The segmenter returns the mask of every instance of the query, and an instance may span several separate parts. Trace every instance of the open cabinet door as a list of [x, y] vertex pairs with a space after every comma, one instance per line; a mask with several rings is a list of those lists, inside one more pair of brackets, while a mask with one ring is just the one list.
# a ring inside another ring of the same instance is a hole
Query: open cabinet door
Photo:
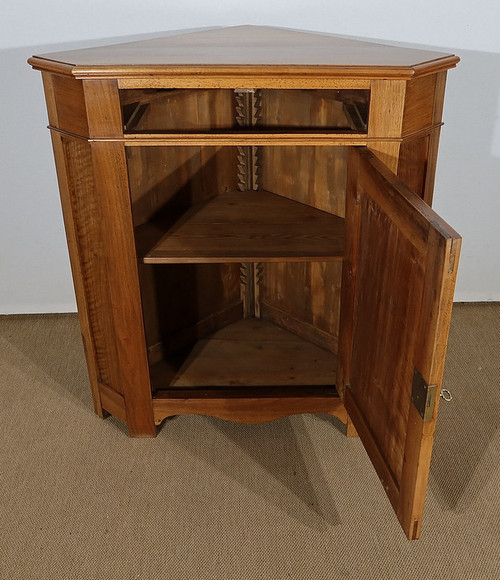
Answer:
[[346, 245], [343, 269], [338, 388], [348, 413], [366, 449], [408, 538], [418, 539], [420, 532], [450, 319], [461, 238], [423, 200], [401, 183], [386, 166], [365, 148], [350, 148], [346, 217]]

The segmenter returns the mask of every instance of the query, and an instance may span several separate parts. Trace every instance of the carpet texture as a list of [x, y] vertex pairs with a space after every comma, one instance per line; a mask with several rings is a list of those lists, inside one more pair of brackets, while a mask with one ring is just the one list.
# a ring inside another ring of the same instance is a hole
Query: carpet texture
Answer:
[[183, 416], [167, 421], [156, 439], [129, 439], [123, 426], [112, 417], [102, 421], [93, 412], [76, 315], [11, 316], [0, 318], [0, 429], [2, 440], [0, 483], [0, 579], [5, 580], [150, 580], [379, 579], [471, 580], [500, 578], [500, 482], [499, 455], [500, 392], [500, 304], [455, 305], [444, 384], [453, 393], [453, 401], [440, 407], [421, 541], [407, 542], [359, 439], [347, 439], [336, 419], [325, 416], [296, 416], [257, 426], [240, 425], [200, 416]]

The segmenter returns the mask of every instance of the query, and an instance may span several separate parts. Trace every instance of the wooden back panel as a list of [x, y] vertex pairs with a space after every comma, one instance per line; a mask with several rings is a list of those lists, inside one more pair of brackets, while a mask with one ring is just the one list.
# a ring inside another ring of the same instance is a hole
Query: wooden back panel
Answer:
[[139, 226], [147, 222], [159, 213], [184, 211], [193, 205], [209, 199], [225, 191], [237, 189], [237, 151], [235, 147], [161, 147], [135, 146], [126, 148], [134, 226]]
[[180, 89], [146, 90], [133, 89], [120, 91], [121, 102], [126, 133], [166, 133], [178, 131], [185, 132], [196, 131], [200, 132], [218, 129], [229, 129], [237, 127], [234, 112], [234, 92], [228, 89], [200, 89], [196, 90]]
[[[337, 353], [340, 302], [341, 268], [340, 263], [306, 263], [264, 264], [261, 298], [262, 316], [325, 348]], [[347, 147], [302, 147], [288, 146], [284, 147], [262, 147], [261, 152], [262, 165], [261, 178], [263, 187], [272, 192], [341, 217], [345, 216], [345, 198], [347, 163]]]
[[344, 101], [348, 101], [350, 105], [355, 106], [356, 101], [360, 101], [361, 109], [365, 114], [364, 124], [366, 129], [367, 116], [366, 112], [369, 99], [369, 90], [352, 91], [324, 90], [311, 90], [289, 89], [284, 90], [274, 89], [261, 89], [261, 106], [260, 117], [258, 125], [262, 127], [298, 128], [307, 129], [337, 130], [343, 132], [362, 130], [356, 121], [361, 119], [353, 118], [347, 113]]

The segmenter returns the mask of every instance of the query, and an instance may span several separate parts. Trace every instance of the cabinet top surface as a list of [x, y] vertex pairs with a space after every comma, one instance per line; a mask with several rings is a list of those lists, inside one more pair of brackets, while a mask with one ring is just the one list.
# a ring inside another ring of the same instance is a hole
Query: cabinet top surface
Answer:
[[324, 33], [316, 33], [271, 27], [249, 26], [237, 26], [177, 34], [173, 33], [156, 38], [107, 46], [51, 53], [32, 57], [29, 62], [34, 68], [67, 74], [80, 78], [98, 77], [117, 78], [125, 76], [139, 76], [167, 74], [173, 70], [195, 75], [198, 68], [203, 72], [217, 72], [216, 69], [244, 69], [247, 74], [270, 73], [293, 69], [298, 73], [302, 69], [325, 69], [326, 74], [340, 74], [352, 77], [381, 77], [410, 78], [414, 75], [452, 68], [460, 60], [452, 54], [405, 48], [348, 39]]

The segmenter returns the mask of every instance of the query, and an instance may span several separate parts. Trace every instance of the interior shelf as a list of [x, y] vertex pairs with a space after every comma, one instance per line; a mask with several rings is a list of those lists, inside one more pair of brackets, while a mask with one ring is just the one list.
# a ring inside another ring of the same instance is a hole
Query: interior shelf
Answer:
[[231, 388], [246, 387], [254, 388], [263, 387], [325, 386], [334, 387], [336, 378], [337, 359], [336, 355], [309, 342], [292, 333], [269, 322], [254, 318], [245, 318], [228, 325], [204, 339], [197, 341], [190, 350], [169, 357], [151, 366], [151, 378], [154, 391], [164, 389], [187, 389], [213, 387]]
[[269, 192], [261, 191], [227, 192], [193, 207], [171, 226], [154, 246], [144, 256], [143, 261], [148, 264], [254, 262], [278, 262], [335, 261], [343, 259], [343, 246], [344, 220], [337, 216]]

